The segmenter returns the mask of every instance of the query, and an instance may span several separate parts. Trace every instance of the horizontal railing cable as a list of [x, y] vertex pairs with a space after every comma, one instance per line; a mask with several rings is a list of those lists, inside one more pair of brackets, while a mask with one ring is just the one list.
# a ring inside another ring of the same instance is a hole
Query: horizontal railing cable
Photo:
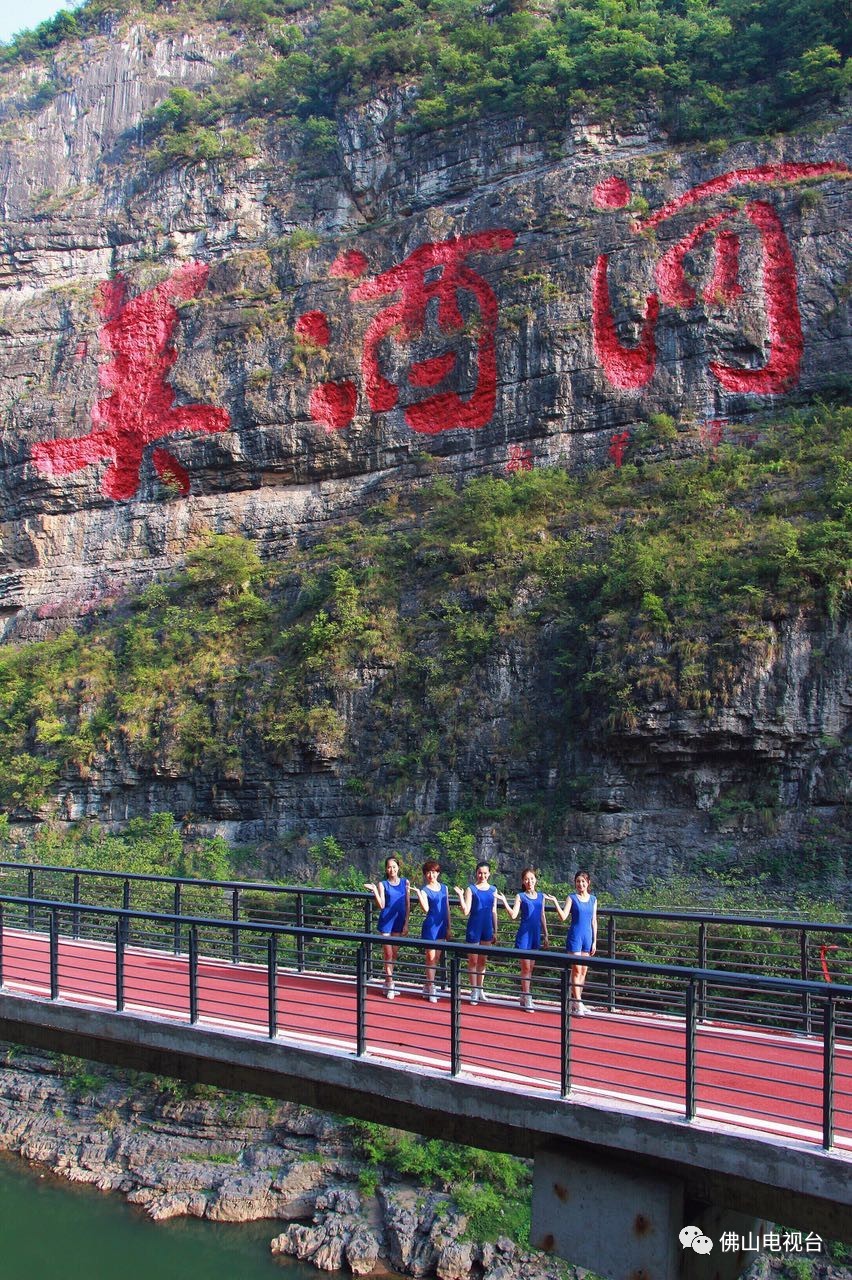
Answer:
[[[476, 1077], [514, 1081], [569, 1097], [578, 1090], [629, 1105], [651, 1105], [684, 1118], [720, 1120], [753, 1133], [765, 1131], [852, 1150], [852, 1046], [843, 1042], [852, 1027], [852, 984], [765, 974], [544, 950], [521, 953], [514, 948], [397, 936], [396, 990], [370, 980], [381, 971], [387, 939], [362, 929], [342, 930], [309, 924], [144, 910], [137, 907], [86, 904], [75, 893], [71, 901], [0, 894], [0, 986], [55, 1000], [101, 1005], [195, 1024], [238, 1027], [252, 1033], [344, 1050]], [[486, 985], [468, 1000], [465, 956], [484, 956], [488, 966]], [[438, 948], [446, 962], [446, 994], [426, 982], [425, 952]], [[589, 970], [584, 994], [589, 1018], [571, 992], [578, 962]], [[518, 962], [521, 957], [536, 964], [531, 987], [522, 995]]]

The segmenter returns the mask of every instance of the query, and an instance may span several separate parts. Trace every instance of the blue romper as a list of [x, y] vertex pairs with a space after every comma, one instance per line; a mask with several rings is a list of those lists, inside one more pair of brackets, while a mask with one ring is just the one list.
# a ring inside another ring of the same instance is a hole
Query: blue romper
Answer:
[[595, 895], [590, 895], [587, 902], [581, 901], [576, 894], [570, 894], [570, 922], [566, 942], [566, 948], [569, 952], [582, 953], [590, 953], [593, 943], [593, 920], [596, 901]]
[[424, 885], [423, 890], [430, 904], [421, 929], [421, 938], [432, 941], [445, 939], [449, 930], [449, 914], [448, 891], [446, 885], [440, 885], [434, 890]]
[[537, 950], [541, 949], [542, 920], [544, 905], [544, 898], [542, 892], [537, 892], [532, 899], [525, 892], [520, 894], [520, 925], [517, 932], [514, 945], [517, 949], [530, 950]]
[[387, 880], [382, 881], [384, 892], [385, 905], [380, 912], [377, 925], [378, 932], [382, 934], [401, 934], [405, 927], [407, 906], [408, 881], [402, 877], [397, 885], [393, 885]]
[[474, 885], [468, 885], [471, 892], [471, 908], [466, 927], [466, 941], [472, 943], [485, 943], [493, 941], [494, 936], [493, 919], [496, 891], [495, 887], [479, 888]]

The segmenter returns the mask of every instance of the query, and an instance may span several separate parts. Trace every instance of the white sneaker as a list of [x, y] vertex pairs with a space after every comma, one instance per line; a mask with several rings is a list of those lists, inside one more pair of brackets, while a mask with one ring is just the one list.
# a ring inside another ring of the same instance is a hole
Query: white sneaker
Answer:
[[520, 998], [520, 1007], [525, 1011], [530, 1012], [534, 1011], [534, 1004], [530, 995], [522, 995]]
[[387, 999], [391, 1000], [395, 998], [396, 993], [394, 984], [390, 982], [385, 984], [384, 993]]
[[572, 998], [570, 1002], [569, 1010], [572, 1015], [576, 1015], [578, 1012], [578, 1001]]
[[478, 1003], [480, 999], [480, 994], [479, 989], [475, 987], [471, 989], [470, 996], [470, 1002], [472, 1006]]
[[483, 988], [478, 988], [479, 994], [478, 998], [480, 1003], [488, 1003], [489, 999], [485, 992]]
[[576, 1008], [574, 1011], [577, 1016], [586, 1016], [587, 1010], [585, 1006], [582, 1001], [576, 1001]]

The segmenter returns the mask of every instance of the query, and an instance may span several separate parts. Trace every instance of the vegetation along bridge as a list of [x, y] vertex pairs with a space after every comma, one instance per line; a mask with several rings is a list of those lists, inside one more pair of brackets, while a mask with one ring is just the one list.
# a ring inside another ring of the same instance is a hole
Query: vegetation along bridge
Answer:
[[[533, 1013], [518, 1005], [518, 953], [510, 948], [444, 943], [442, 998], [435, 1004], [421, 998], [424, 942], [414, 936], [400, 939], [396, 1000], [383, 998], [380, 938], [373, 932], [372, 902], [359, 893], [185, 880], [4, 863], [0, 867], [0, 1037], [176, 1077], [275, 1096], [440, 1137], [534, 1157], [533, 1243], [618, 1280], [735, 1275], [748, 1259], [733, 1251], [700, 1257], [677, 1239], [684, 1224], [698, 1225], [713, 1239], [764, 1218], [829, 1238], [852, 1238], [852, 926], [687, 913], [650, 913], [601, 908], [600, 954], [590, 960], [586, 1018], [570, 1013], [570, 959], [563, 950], [536, 953]], [[481, 949], [488, 954], [487, 1004], [467, 1000], [465, 956]]]

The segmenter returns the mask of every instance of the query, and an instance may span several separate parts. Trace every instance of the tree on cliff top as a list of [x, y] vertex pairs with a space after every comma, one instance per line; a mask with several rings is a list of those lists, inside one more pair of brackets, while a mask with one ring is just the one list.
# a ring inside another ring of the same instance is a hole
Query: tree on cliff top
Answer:
[[0, 64], [43, 56], [65, 41], [96, 32], [106, 15], [143, 16], [154, 29], [176, 29], [203, 21], [225, 25], [243, 36], [238, 58], [220, 82], [195, 95], [178, 88], [157, 111], [157, 124], [172, 134], [230, 117], [277, 115], [319, 131], [321, 122], [392, 87], [414, 88], [407, 127], [428, 130], [495, 116], [519, 116], [545, 130], [563, 128], [573, 112], [617, 120], [654, 107], [674, 137], [685, 139], [764, 133], [797, 126], [803, 112], [824, 109], [839, 100], [850, 84], [848, 23], [838, 0], [645, 0], [638, 6], [623, 0], [559, 0], [543, 8], [501, 0], [497, 4], [463, 0], [332, 0], [89, 0], [73, 13], [65, 12], [0, 48]]

